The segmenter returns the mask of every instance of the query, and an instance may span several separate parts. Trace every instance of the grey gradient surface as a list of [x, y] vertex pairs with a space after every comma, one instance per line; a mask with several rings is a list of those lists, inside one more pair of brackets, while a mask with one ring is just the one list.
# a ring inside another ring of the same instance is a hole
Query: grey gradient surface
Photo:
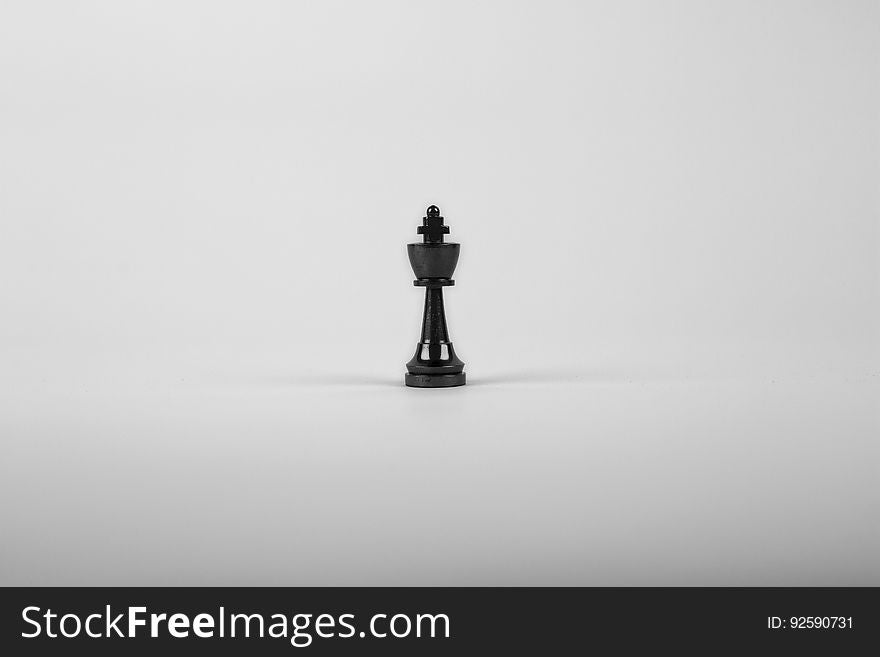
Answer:
[[[880, 9], [872, 2], [116, 3], [3, 3], [0, 22], [0, 584], [336, 584], [880, 585]], [[440, 205], [462, 250], [455, 286], [446, 292], [449, 327], [470, 382], [458, 390], [404, 389], [403, 368], [417, 341], [423, 292], [412, 286], [405, 248], [428, 202]]]

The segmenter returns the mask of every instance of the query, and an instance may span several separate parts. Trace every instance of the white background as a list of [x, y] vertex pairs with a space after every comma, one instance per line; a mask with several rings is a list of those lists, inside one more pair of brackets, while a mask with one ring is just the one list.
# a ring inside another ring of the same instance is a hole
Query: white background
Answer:
[[[0, 584], [880, 584], [880, 10], [876, 2], [85, 2], [3, 2], [0, 17]], [[439, 204], [463, 253], [446, 301], [451, 334], [468, 374], [469, 386], [451, 390], [407, 390], [401, 380], [418, 338], [423, 290], [413, 287], [405, 250], [429, 202]]]

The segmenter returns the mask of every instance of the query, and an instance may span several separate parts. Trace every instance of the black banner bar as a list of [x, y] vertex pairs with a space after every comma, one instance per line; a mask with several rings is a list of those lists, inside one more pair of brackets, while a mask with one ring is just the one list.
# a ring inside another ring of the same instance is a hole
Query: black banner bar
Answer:
[[316, 654], [547, 654], [596, 649], [623, 653], [650, 646], [677, 654], [711, 654], [732, 649], [807, 653], [846, 654], [880, 646], [880, 592], [875, 588], [8, 588], [0, 590], [0, 655], [67, 655], [73, 650], [91, 655]]

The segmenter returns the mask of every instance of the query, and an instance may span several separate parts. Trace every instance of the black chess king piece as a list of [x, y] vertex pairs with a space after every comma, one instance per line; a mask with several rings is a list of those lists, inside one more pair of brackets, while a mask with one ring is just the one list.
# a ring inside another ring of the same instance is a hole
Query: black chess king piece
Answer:
[[448, 334], [443, 299], [443, 287], [455, 285], [452, 276], [459, 257], [460, 244], [444, 242], [444, 237], [449, 231], [437, 205], [430, 205], [417, 232], [424, 237], [421, 243], [407, 244], [409, 260], [416, 277], [413, 285], [425, 287], [425, 301], [421, 337], [413, 358], [406, 364], [405, 386], [425, 388], [439, 388], [465, 385], [464, 363], [456, 356]]

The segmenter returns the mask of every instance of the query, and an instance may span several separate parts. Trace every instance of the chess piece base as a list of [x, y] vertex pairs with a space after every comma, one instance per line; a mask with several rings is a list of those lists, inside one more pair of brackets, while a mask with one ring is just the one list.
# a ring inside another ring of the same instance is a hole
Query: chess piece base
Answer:
[[464, 372], [452, 374], [419, 374], [405, 373], [405, 385], [409, 387], [428, 388], [434, 388], [453, 387], [465, 385], [466, 379]]

